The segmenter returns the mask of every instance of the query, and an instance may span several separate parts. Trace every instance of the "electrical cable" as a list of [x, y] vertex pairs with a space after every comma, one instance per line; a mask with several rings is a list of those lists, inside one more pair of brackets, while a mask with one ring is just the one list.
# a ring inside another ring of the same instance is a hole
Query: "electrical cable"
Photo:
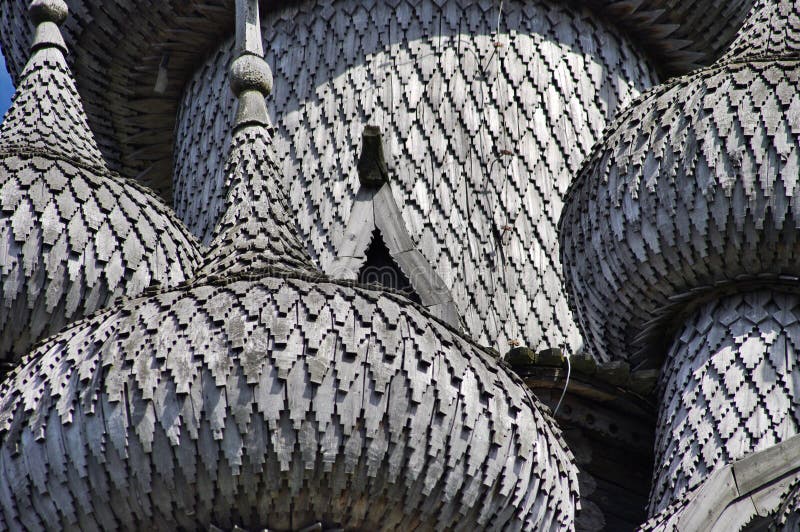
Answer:
[[567, 375], [563, 390], [560, 398], [554, 410], [553, 415], [555, 416], [559, 409], [566, 394], [569, 385], [571, 374], [571, 365], [570, 358], [567, 354], [566, 358], [567, 364]]

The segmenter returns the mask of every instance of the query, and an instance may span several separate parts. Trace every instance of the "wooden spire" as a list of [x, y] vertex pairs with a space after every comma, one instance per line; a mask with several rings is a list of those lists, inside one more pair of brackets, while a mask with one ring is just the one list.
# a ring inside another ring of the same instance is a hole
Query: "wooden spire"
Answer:
[[236, 47], [238, 55], [230, 69], [231, 88], [238, 99], [238, 108], [226, 171], [226, 187], [228, 191], [225, 211], [218, 224], [200, 277], [229, 275], [268, 268], [317, 272], [301, 240], [289, 208], [278, 166], [274, 159], [271, 130], [265, 99], [272, 89], [272, 77], [269, 67], [263, 58], [259, 13], [257, 0], [237, 0]]
[[784, 57], [795, 56], [800, 52], [800, 5], [794, 0], [760, 0], [752, 9], [745, 24], [722, 61], [740, 61], [746, 59], [758, 59], [759, 57], [775, 59]]
[[68, 8], [63, 0], [34, 0], [30, 7], [31, 18], [36, 26], [31, 55], [19, 81], [17, 94], [0, 128], [0, 152], [25, 151], [47, 152], [52, 155], [88, 166], [106, 169], [106, 165], [91, 131], [72, 75], [66, 63], [65, 55], [67, 51], [59, 26], [68, 16]]

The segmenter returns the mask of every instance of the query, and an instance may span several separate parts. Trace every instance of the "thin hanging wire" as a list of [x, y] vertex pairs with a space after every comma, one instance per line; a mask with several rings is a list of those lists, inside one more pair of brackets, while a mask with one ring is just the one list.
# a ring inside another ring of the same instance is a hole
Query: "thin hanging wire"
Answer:
[[559, 410], [564, 399], [570, 382], [571, 374], [571, 364], [569, 355], [565, 355], [566, 360], [567, 364], [567, 375], [561, 395], [559, 400], [554, 410], [553, 415], [555, 416]]

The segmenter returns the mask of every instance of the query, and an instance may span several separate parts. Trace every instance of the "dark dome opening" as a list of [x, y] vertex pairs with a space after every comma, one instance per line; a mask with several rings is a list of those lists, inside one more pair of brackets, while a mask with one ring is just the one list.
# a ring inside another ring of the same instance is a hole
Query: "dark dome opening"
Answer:
[[384, 242], [379, 230], [373, 231], [371, 243], [366, 254], [366, 260], [359, 271], [358, 278], [359, 283], [368, 284], [372, 283], [401, 292], [415, 303], [421, 304], [421, 300], [407, 276], [392, 257], [388, 248]]

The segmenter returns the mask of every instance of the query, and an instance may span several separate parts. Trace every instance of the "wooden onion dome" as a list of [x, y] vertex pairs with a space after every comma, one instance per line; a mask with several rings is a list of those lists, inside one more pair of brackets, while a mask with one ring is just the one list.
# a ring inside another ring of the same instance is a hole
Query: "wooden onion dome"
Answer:
[[[650, 514], [671, 519], [683, 500], [724, 466], [775, 445], [800, 432], [800, 377], [794, 353], [800, 342], [800, 297], [796, 288], [800, 277], [800, 206], [797, 193], [800, 151], [800, 98], [796, 89], [800, 75], [800, 4], [794, 1], [762, 0], [755, 7], [730, 52], [712, 66], [653, 89], [617, 119], [572, 186], [560, 224], [563, 263], [569, 291], [581, 328], [594, 356], [601, 360], [628, 360], [635, 368], [662, 366], [659, 421], [657, 425], [655, 478], [650, 500]], [[745, 525], [753, 515], [744, 510], [736, 517]]]
[[0, 363], [14, 363], [38, 340], [61, 330], [65, 325], [110, 304], [116, 297], [141, 294], [150, 284], [173, 286], [190, 278], [199, 259], [198, 244], [163, 202], [144, 188], [109, 171], [88, 126], [79, 95], [65, 60], [66, 48], [58, 27], [67, 14], [65, 2], [36, 0], [30, 9], [37, 29], [29, 61], [19, 79], [18, 93], [0, 128], [0, 306]]
[[238, 1], [238, 54], [230, 76], [240, 104], [229, 163], [229, 205], [198, 277], [188, 284], [126, 301], [82, 321], [39, 346], [0, 388], [0, 485], [13, 488], [0, 490], [0, 523], [9, 528], [46, 526], [115, 529], [234, 528], [264, 529], [343, 528], [550, 530], [571, 528], [578, 503], [575, 467], [557, 427], [523, 383], [495, 358], [403, 296], [381, 288], [329, 281], [316, 271], [298, 239], [285, 229], [278, 167], [272, 156], [264, 97], [269, 87], [269, 71], [260, 56], [260, 34], [256, 1]]

